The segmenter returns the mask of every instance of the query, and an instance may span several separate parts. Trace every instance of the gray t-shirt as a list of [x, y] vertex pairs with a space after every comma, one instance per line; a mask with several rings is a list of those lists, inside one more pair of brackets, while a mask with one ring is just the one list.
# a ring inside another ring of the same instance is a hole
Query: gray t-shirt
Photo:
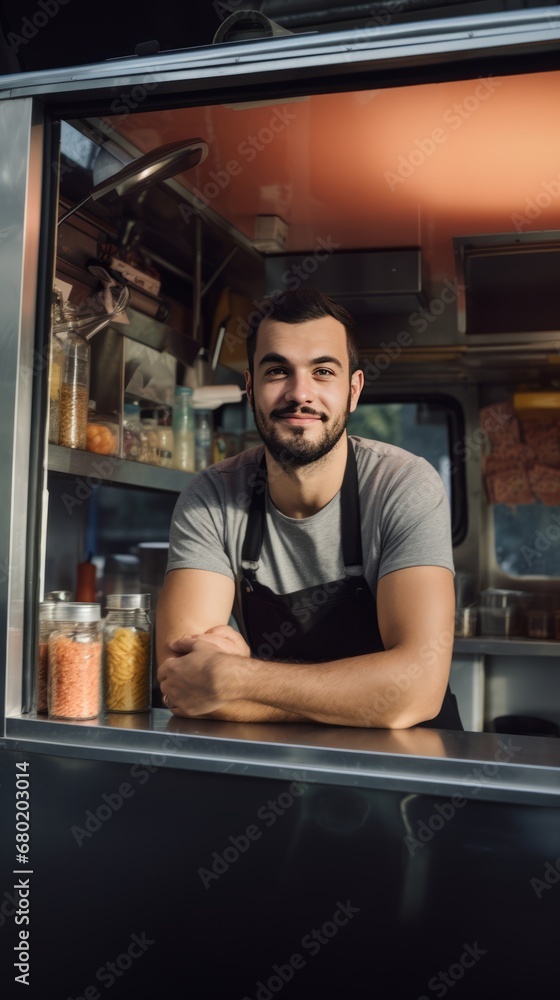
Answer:
[[[351, 436], [356, 456], [360, 497], [363, 573], [374, 596], [379, 578], [393, 571], [414, 566], [433, 565], [453, 569], [449, 506], [441, 478], [427, 461], [393, 445]], [[252, 489], [258, 481], [257, 472], [264, 446], [259, 446], [209, 468], [198, 475], [179, 496], [172, 519], [168, 569], [194, 568], [217, 572], [237, 581], [241, 570], [241, 556]], [[310, 517], [297, 519], [285, 516], [271, 502], [266, 492], [266, 525], [257, 575], [257, 581], [279, 594], [288, 594], [305, 588], [336, 581], [344, 578], [340, 525], [340, 492], [322, 509]], [[243, 631], [237, 586], [233, 615]]]

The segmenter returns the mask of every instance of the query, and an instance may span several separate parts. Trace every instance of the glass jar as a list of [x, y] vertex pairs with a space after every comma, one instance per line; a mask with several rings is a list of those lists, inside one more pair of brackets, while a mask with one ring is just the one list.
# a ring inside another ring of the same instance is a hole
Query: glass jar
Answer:
[[139, 461], [141, 452], [141, 427], [139, 407], [136, 403], [124, 404], [123, 425], [123, 457], [128, 460], [135, 461]]
[[173, 430], [171, 426], [171, 413], [170, 408], [166, 406], [162, 406], [156, 410], [158, 442], [158, 465], [163, 468], [172, 468], [173, 462], [173, 455], [174, 439]]
[[96, 718], [100, 710], [101, 680], [101, 632], [100, 609], [98, 604], [66, 602], [55, 604], [54, 620], [56, 624], [48, 640], [48, 712], [50, 718], [81, 720]]
[[36, 673], [36, 713], [46, 713], [48, 709], [47, 693], [48, 681], [48, 642], [51, 632], [57, 627], [54, 621], [54, 615], [55, 601], [46, 601], [39, 603], [39, 630]]
[[181, 471], [195, 472], [195, 437], [194, 414], [192, 406], [192, 388], [177, 386], [175, 392], [175, 400], [173, 410], [173, 432], [174, 436], [173, 467]]
[[149, 464], [158, 465], [158, 440], [157, 423], [155, 419], [151, 418], [142, 418], [141, 423], [142, 427], [141, 434], [141, 448], [139, 457], [139, 461]]
[[72, 328], [72, 319], [76, 312], [76, 308], [67, 304], [64, 311], [64, 318], [68, 320], [68, 329], [61, 337], [63, 343], [64, 357], [60, 401], [60, 421], [59, 444], [71, 448], [86, 449], [88, 416], [90, 364], [90, 347], [87, 340]]
[[107, 616], [104, 623], [104, 699], [107, 712], [143, 712], [151, 710], [151, 625], [149, 616], [150, 594], [113, 594], [106, 597]]

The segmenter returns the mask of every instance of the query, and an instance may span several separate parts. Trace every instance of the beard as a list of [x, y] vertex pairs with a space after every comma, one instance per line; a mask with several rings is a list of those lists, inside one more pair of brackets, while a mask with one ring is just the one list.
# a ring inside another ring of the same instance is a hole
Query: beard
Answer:
[[[328, 417], [309, 407], [293, 404], [281, 410], [272, 410], [268, 419], [255, 401], [254, 406], [254, 418], [257, 429], [266, 447], [276, 462], [286, 470], [305, 466], [321, 460], [333, 449], [343, 435], [346, 428], [350, 411], [351, 393], [349, 389], [345, 410], [330, 421]], [[296, 412], [320, 417], [323, 424], [331, 424], [323, 427], [323, 432], [319, 438], [314, 441], [306, 440], [306, 427], [285, 426], [282, 433], [278, 425], [281, 417]]]

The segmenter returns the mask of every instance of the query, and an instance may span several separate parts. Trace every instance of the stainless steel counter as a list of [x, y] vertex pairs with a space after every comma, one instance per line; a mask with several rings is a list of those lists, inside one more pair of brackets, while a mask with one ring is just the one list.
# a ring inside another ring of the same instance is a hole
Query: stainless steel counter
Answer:
[[367, 787], [446, 796], [456, 794], [472, 799], [560, 806], [560, 739], [442, 731], [419, 728], [396, 731], [333, 727], [316, 724], [246, 724], [180, 719], [163, 709], [155, 709], [148, 715], [108, 715], [92, 722], [56, 722], [30, 715], [11, 717], [6, 721], [6, 737], [0, 743], [6, 749], [68, 757], [143, 763], [156, 769], [164, 767], [313, 782], [350, 787]]

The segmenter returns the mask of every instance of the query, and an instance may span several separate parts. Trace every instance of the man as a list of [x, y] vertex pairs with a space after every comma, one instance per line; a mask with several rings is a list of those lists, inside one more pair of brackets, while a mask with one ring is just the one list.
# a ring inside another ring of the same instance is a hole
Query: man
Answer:
[[[177, 715], [241, 721], [314, 721], [346, 726], [405, 728], [430, 721], [437, 728], [462, 728], [448, 684], [454, 617], [454, 594], [449, 511], [441, 479], [427, 462], [393, 446], [346, 436], [347, 415], [355, 410], [364, 382], [353, 337], [353, 322], [343, 307], [308, 288], [269, 301], [254, 322], [248, 336], [247, 396], [264, 444], [202, 472], [180, 496], [173, 516], [167, 577], [157, 606], [158, 676], [166, 705]], [[226, 625], [232, 612], [242, 634]]]

